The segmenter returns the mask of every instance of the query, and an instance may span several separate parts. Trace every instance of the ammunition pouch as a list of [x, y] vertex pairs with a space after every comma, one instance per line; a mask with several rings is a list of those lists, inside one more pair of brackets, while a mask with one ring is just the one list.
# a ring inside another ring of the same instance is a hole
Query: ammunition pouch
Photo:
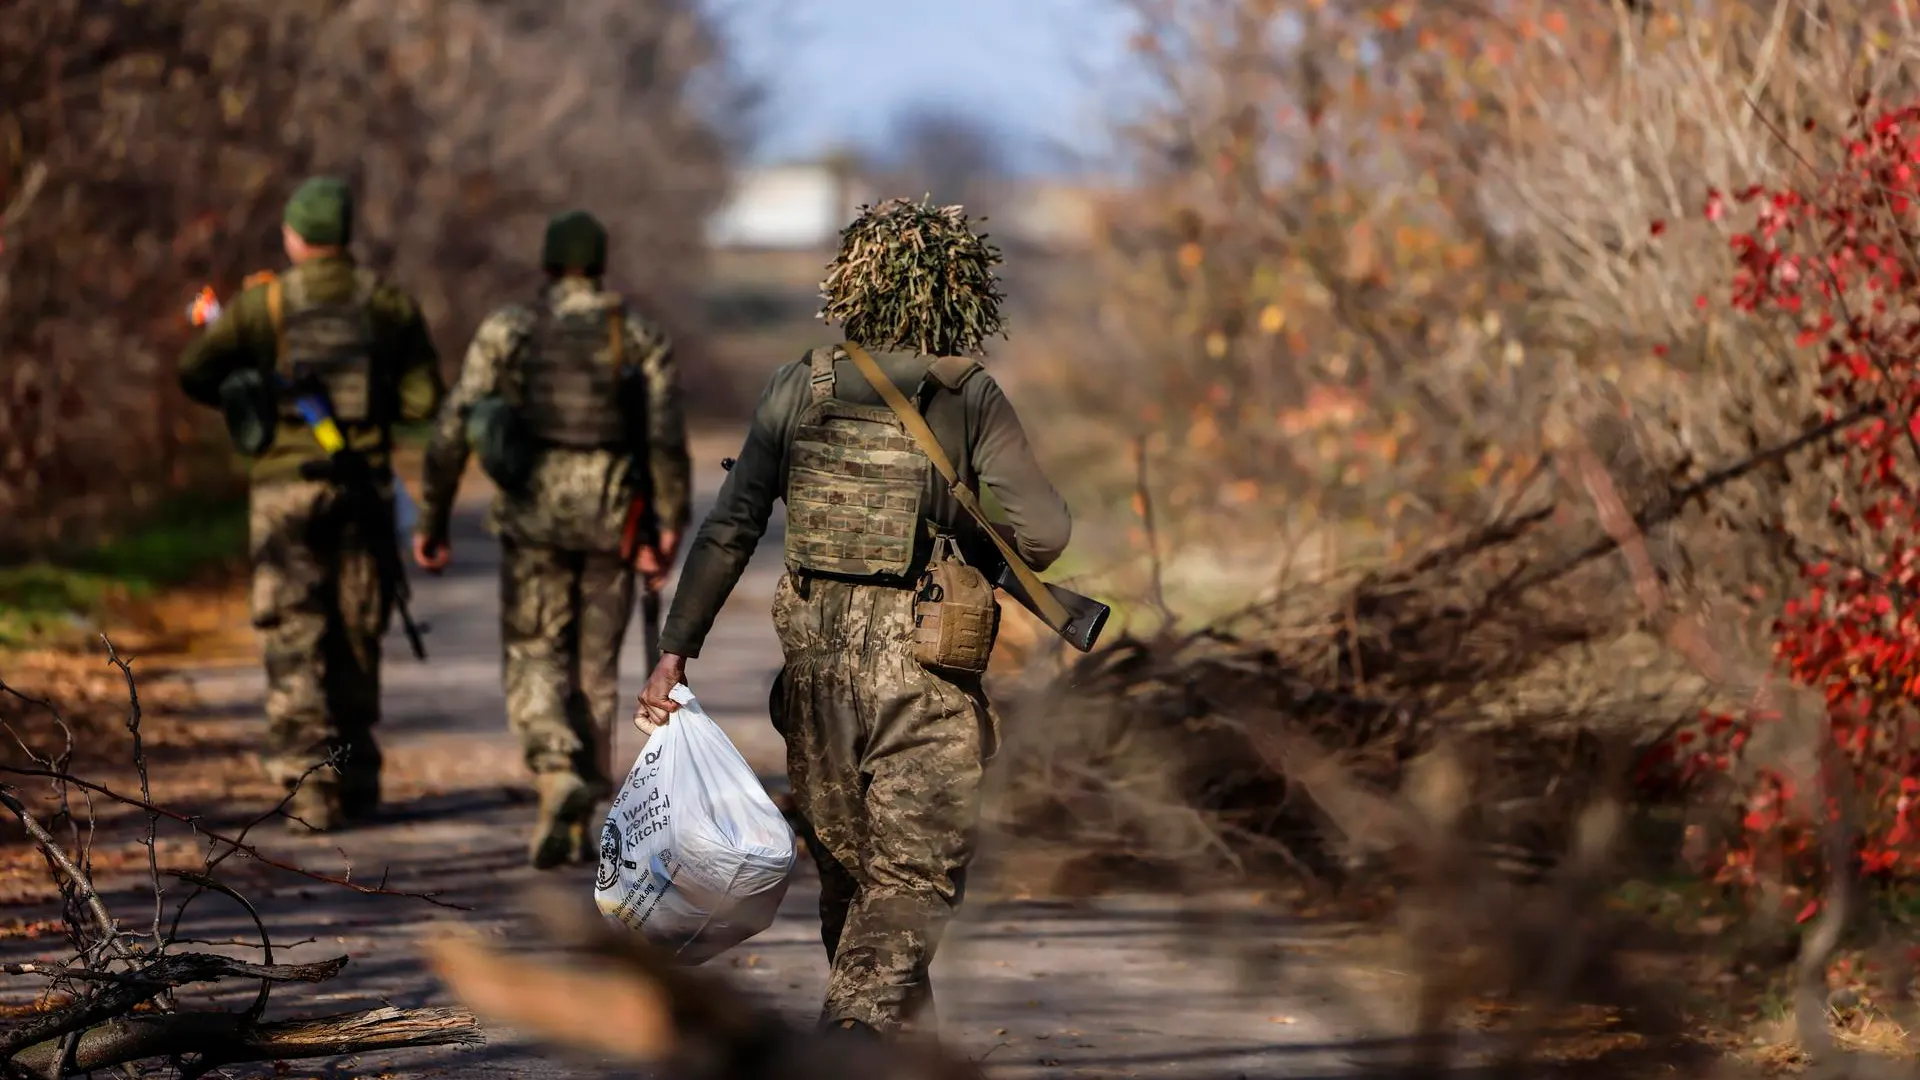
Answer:
[[466, 421], [466, 434], [483, 472], [502, 492], [517, 493], [524, 491], [531, 477], [542, 447], [527, 429], [518, 411], [503, 397], [494, 395], [483, 398], [474, 405]]
[[223, 380], [218, 389], [221, 409], [231, 441], [237, 452], [247, 457], [259, 457], [273, 445], [280, 420], [280, 407], [274, 387], [264, 373], [253, 369], [245, 369], [234, 373]]
[[912, 647], [914, 658], [929, 670], [952, 675], [976, 675], [986, 670], [997, 634], [1000, 613], [991, 580], [961, 559], [950, 539], [942, 536], [935, 541], [932, 556], [915, 589], [913, 608], [914, 633]]

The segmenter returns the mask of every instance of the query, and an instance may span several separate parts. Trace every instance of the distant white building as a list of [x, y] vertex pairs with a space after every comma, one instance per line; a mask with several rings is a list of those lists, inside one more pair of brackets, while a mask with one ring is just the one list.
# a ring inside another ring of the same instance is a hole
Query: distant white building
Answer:
[[[840, 231], [862, 205], [876, 200], [876, 191], [858, 175], [851, 162], [830, 161], [751, 167], [738, 171], [728, 197], [707, 222], [707, 242], [713, 250], [742, 252], [819, 251], [834, 248]], [[1042, 181], [1014, 184], [1005, 208], [989, 215], [989, 229], [997, 235], [1050, 248], [1074, 248], [1089, 242], [1097, 228], [1099, 197], [1092, 190], [1074, 185]]]
[[816, 250], [831, 247], [842, 229], [861, 204], [872, 199], [870, 192], [847, 168], [831, 162], [745, 168], [736, 174], [734, 187], [718, 211], [708, 220], [707, 241], [714, 248], [756, 250]]
[[1088, 243], [1099, 229], [1099, 197], [1090, 190], [1080, 186], [1042, 181], [1018, 186], [1004, 215], [1005, 225], [1013, 236], [1027, 243], [1046, 248], [1073, 249]]

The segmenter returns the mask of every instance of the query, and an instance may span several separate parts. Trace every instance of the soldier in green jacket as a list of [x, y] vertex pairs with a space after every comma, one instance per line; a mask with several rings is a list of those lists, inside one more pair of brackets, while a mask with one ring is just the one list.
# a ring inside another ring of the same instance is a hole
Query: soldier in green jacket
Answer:
[[[541, 799], [528, 857], [537, 869], [597, 857], [597, 837], [588, 826], [598, 806], [612, 795], [612, 737], [619, 703], [618, 658], [632, 614], [636, 570], [657, 591], [687, 523], [690, 469], [676, 368], [668, 335], [602, 284], [609, 238], [593, 216], [574, 210], [551, 220], [541, 254], [548, 281], [532, 302], [501, 307], [479, 326], [452, 391], [437, 420], [427, 458], [415, 560], [435, 573], [447, 565], [449, 516], [469, 455], [476, 448], [497, 489], [488, 524], [502, 543], [501, 601], [505, 691], [509, 724], [519, 737]], [[629, 526], [644, 519], [646, 528], [629, 537]]]
[[[822, 936], [832, 967], [821, 1022], [830, 1028], [885, 1034], [932, 1021], [928, 965], [961, 895], [978, 815], [983, 771], [999, 745], [998, 727], [978, 677], [934, 670], [915, 659], [915, 588], [943, 536], [974, 552], [986, 549], [978, 529], [843, 346], [832, 345], [778, 369], [765, 389], [739, 457], [692, 544], [662, 635], [662, 657], [644, 690], [634, 722], [645, 732], [671, 720], [671, 698], [765, 530], [776, 498], [785, 502], [787, 574], [778, 583], [772, 614], [785, 659], [771, 696], [772, 722], [786, 742], [788, 774], [804, 836], [822, 878]], [[865, 211], [846, 231], [823, 288], [826, 318], [839, 323], [851, 344], [872, 349], [884, 374], [917, 407], [964, 484], [996, 495], [1020, 556], [1037, 570], [1054, 562], [1069, 541], [1069, 510], [1039, 466], [1013, 408], [993, 378], [971, 357], [999, 327], [994, 248], [970, 229], [959, 207], [937, 208], [896, 200]]]
[[379, 718], [381, 641], [390, 620], [393, 584], [382, 580], [377, 545], [396, 543], [392, 526], [373, 534], [315, 434], [274, 381], [317, 377], [326, 388], [345, 442], [374, 468], [387, 515], [393, 513], [389, 458], [393, 423], [429, 418], [444, 394], [436, 353], [415, 300], [354, 262], [348, 251], [353, 222], [353, 194], [343, 181], [319, 176], [303, 183], [286, 204], [282, 237], [291, 268], [279, 275], [258, 275], [188, 347], [178, 367], [181, 386], [198, 403], [223, 408], [250, 464], [251, 609], [262, 641], [267, 679], [268, 742], [263, 760], [271, 777], [296, 790], [286, 812], [316, 830], [370, 815], [379, 807], [381, 755], [372, 730]]

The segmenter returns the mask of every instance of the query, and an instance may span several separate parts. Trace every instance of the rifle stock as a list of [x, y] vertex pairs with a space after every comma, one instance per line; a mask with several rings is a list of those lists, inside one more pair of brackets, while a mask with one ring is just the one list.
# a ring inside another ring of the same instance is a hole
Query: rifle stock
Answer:
[[[1049, 625], [1061, 638], [1080, 652], [1089, 652], [1094, 646], [1110, 615], [1110, 606], [1052, 583], [1041, 582], [1069, 616], [1066, 626]], [[1036, 603], [1006, 563], [1002, 561], [995, 585], [1043, 621], [1047, 621], [1040, 613]]]
[[[641, 548], [651, 546], [658, 550], [659, 536], [657, 521], [653, 518], [651, 501], [642, 493], [631, 500], [623, 530], [620, 557], [629, 566], [633, 565]], [[638, 582], [641, 621], [648, 671], [658, 664], [660, 657], [659, 645], [661, 606], [661, 595], [643, 579]]]

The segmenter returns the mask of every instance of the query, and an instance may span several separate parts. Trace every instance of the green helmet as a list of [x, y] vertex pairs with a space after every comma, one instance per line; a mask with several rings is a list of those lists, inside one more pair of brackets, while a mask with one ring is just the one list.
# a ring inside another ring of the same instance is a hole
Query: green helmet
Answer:
[[858, 217], [842, 232], [840, 248], [821, 285], [822, 319], [839, 324], [851, 341], [879, 350], [911, 350], [926, 356], [960, 355], [980, 350], [987, 338], [1005, 331], [999, 304], [1004, 299], [992, 268], [1001, 262], [1001, 252], [983, 233], [976, 234], [959, 205], [941, 207], [896, 198], [874, 206], [862, 206]]
[[283, 213], [283, 222], [308, 243], [324, 247], [344, 246], [351, 241], [354, 212], [354, 200], [351, 188], [344, 180], [329, 176], [315, 176], [304, 181], [290, 197]]
[[554, 216], [548, 221], [542, 246], [541, 265], [550, 273], [577, 271], [593, 277], [604, 274], [609, 236], [603, 225], [591, 214], [583, 210], [572, 210]]

